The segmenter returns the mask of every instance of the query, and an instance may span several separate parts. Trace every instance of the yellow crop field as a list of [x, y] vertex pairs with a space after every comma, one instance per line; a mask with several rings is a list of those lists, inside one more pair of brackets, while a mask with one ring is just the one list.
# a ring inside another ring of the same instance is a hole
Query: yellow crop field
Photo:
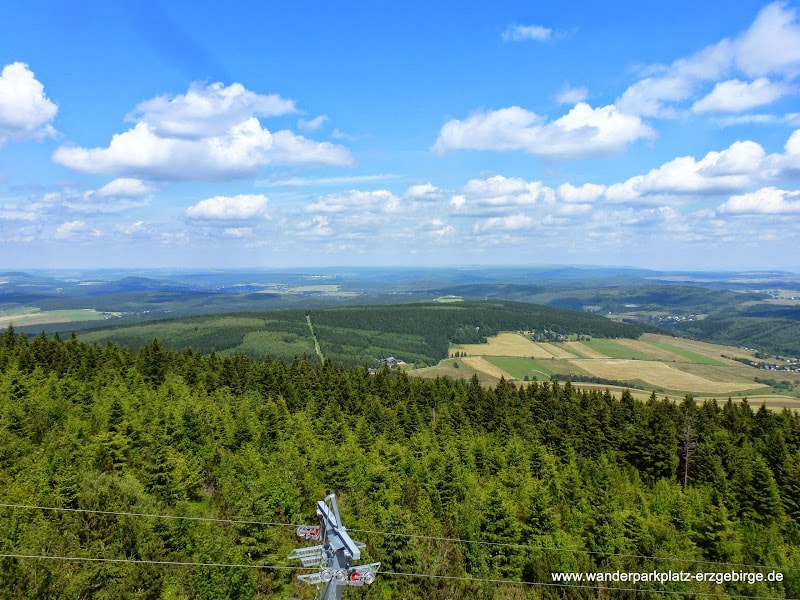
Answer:
[[505, 332], [487, 339], [488, 344], [464, 344], [454, 348], [457, 350], [466, 351], [468, 355], [481, 356], [479, 355], [524, 357], [551, 358], [555, 356], [552, 352], [544, 348], [542, 344], [535, 343], [517, 333]]
[[653, 341], [678, 347], [726, 362], [737, 364], [734, 362], [722, 357], [723, 354], [728, 357], [735, 358], [754, 358], [754, 352], [731, 346], [718, 345], [700, 341], [681, 338], [676, 338], [666, 335], [654, 334], [646, 333], [641, 336], [640, 340], [645, 341]]
[[768, 409], [781, 410], [784, 408], [791, 410], [800, 411], [800, 399], [790, 396], [776, 395], [763, 395], [748, 396], [747, 399], [750, 406], [754, 408], [759, 407], [764, 403]]
[[[448, 359], [438, 366], [418, 372], [422, 376], [442, 375], [463, 378], [476, 373], [482, 382], [489, 384], [503, 377], [507, 380], [521, 381], [521, 373], [529, 371], [536, 361], [520, 365], [519, 361], [538, 359], [540, 372], [571, 378], [574, 385], [592, 385], [580, 383], [581, 379], [596, 378], [610, 382], [627, 382], [643, 392], [655, 388], [679, 397], [691, 392], [696, 398], [768, 394], [771, 388], [754, 380], [763, 373], [748, 365], [724, 357], [741, 356], [751, 358], [754, 353], [741, 349], [663, 335], [646, 334], [637, 340], [629, 339], [597, 340], [604, 343], [581, 342], [537, 343], [517, 332], [505, 332], [487, 339], [485, 344], [453, 345], [451, 352], [466, 352], [468, 356], [457, 358], [460, 368], [456, 370]], [[796, 403], [765, 395], [772, 400], [780, 400], [781, 405], [767, 399], [770, 409], [785, 406], [795, 409], [800, 407], [800, 398]], [[800, 380], [800, 374], [786, 373], [785, 379]], [[605, 389], [609, 385], [601, 383], [596, 385]], [[613, 357], [604, 353], [613, 352]]]
[[640, 380], [657, 387], [666, 389], [691, 391], [698, 393], [721, 394], [729, 393], [768, 386], [751, 382], [733, 381], [713, 381], [705, 377], [683, 371], [664, 363], [652, 361], [642, 361], [622, 359], [574, 359], [569, 361], [595, 376], [606, 379], [623, 381], [630, 380]]
[[[417, 369], [413, 369], [410, 371], [414, 376], [426, 378], [449, 377], [453, 379], [470, 379], [474, 374], [482, 384], [490, 386], [496, 385], [502, 375], [507, 380], [511, 380], [509, 376], [481, 357], [473, 357], [472, 359], [466, 358], [459, 358], [455, 360], [447, 360], [436, 366]], [[467, 361], [471, 361], [481, 367], [492, 370], [496, 374], [491, 374], [480, 368], [475, 368]]]
[[735, 363], [731, 366], [717, 366], [686, 362], [675, 366], [685, 372], [699, 376], [712, 381], [719, 381], [746, 384], [750, 388], [755, 387], [754, 381], [754, 377], [758, 372], [747, 366], [740, 363]]
[[537, 343], [541, 348], [557, 358], [575, 358], [578, 356], [573, 353], [568, 351], [560, 345], [552, 343]]
[[487, 361], [484, 357], [479, 356], [477, 357], [470, 357], [459, 359], [475, 370], [483, 372], [498, 378], [503, 377], [508, 380], [514, 379], [513, 376]]
[[581, 342], [575, 341], [568, 342], [564, 342], [557, 344], [579, 358], [610, 358], [598, 351], [587, 346]]
[[647, 401], [652, 392], [649, 392], [623, 386], [618, 386], [602, 384], [579, 382], [571, 382], [572, 387], [578, 390], [598, 390], [602, 392], [607, 390], [612, 394], [618, 397], [625, 391], [628, 391], [632, 397], [643, 402]]
[[41, 311], [37, 308], [33, 308], [25, 311], [7, 311], [13, 314], [5, 314], [5, 311], [0, 312], [0, 327], [6, 327], [9, 325], [19, 326], [79, 322], [77, 321], [101, 320], [120, 315], [119, 313], [99, 312], [94, 309], [69, 309]]
[[[631, 339], [625, 339], [621, 338], [613, 340], [619, 344], [649, 355], [658, 360], [669, 362], [683, 362], [688, 360], [668, 350], [657, 347], [642, 341]], [[673, 343], [672, 345], [678, 347], [678, 345]], [[671, 338], [666, 338], [671, 340]]]

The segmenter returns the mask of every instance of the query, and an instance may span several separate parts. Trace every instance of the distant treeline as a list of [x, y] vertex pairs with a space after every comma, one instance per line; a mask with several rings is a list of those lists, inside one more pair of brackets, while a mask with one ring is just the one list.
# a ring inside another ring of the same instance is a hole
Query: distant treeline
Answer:
[[800, 320], [793, 319], [739, 316], [731, 317], [710, 317], [705, 319], [677, 324], [674, 328], [685, 334], [715, 343], [754, 348], [776, 355], [800, 357]]
[[[491, 389], [472, 381], [424, 380], [383, 369], [377, 372], [300, 358], [290, 361], [169, 350], [156, 339], [136, 349], [39, 336], [28, 340], [9, 329], [0, 335], [0, 487], [0, 595], [3, 599], [52, 598], [230, 599], [311, 598], [316, 590], [298, 582], [293, 571], [262, 568], [60, 561], [24, 558], [33, 555], [233, 565], [288, 566], [287, 553], [303, 544], [291, 528], [254, 523], [314, 523], [314, 503], [332, 490], [338, 493], [342, 515], [353, 536], [366, 542], [365, 559], [381, 562], [383, 571], [436, 577], [380, 575], [372, 587], [346, 590], [353, 598], [662, 599], [665, 591], [682, 596], [799, 598], [800, 586], [800, 415], [730, 403], [673, 403], [652, 396], [647, 403], [597, 390], [576, 391], [570, 383], [537, 382], [519, 388], [503, 380]], [[551, 572], [774, 571], [783, 575], [783, 582], [647, 584], [626, 592], [609, 583], [564, 588], [552, 585]], [[171, 520], [80, 511], [101, 511], [201, 517], [207, 520]], [[45, 511], [34, 507], [62, 507], [79, 512]], [[525, 586], [497, 581], [531, 581]]]
[[274, 358], [292, 359], [296, 355], [314, 352], [306, 316], [310, 318], [324, 356], [348, 366], [372, 365], [380, 358], [391, 356], [422, 365], [431, 365], [447, 357], [450, 343], [482, 343], [488, 337], [507, 330], [528, 330], [547, 331], [552, 335], [584, 334], [596, 337], [638, 337], [645, 331], [655, 330], [645, 325], [615, 322], [593, 314], [539, 305], [504, 301], [483, 301], [447, 304], [431, 302], [410, 304], [342, 307], [303, 311], [242, 312], [233, 314], [175, 319], [104, 329], [81, 334], [81, 339], [92, 341], [110, 341], [137, 349], [157, 337], [169, 349], [178, 350], [189, 347], [198, 353], [221, 352], [241, 352], [254, 357], [269, 354]]
[[324, 355], [347, 365], [356, 366], [377, 356], [397, 355], [405, 361], [433, 364], [448, 356], [449, 343], [480, 343], [501, 331], [518, 330], [545, 330], [564, 335], [577, 333], [606, 338], [625, 337], [637, 338], [644, 332], [652, 329], [644, 325], [615, 322], [592, 314], [532, 304], [504, 301], [483, 301], [458, 303], [417, 303], [413, 304], [345, 307], [309, 311]]
[[618, 312], [628, 312], [634, 304], [638, 311], [667, 311], [678, 314], [697, 313], [705, 314], [737, 311], [744, 300], [755, 300], [767, 298], [766, 294], [749, 292], [745, 293], [726, 290], [709, 289], [704, 287], [675, 284], [666, 285], [662, 284], [638, 285], [625, 284], [618, 286], [593, 287], [582, 290], [578, 289], [566, 291], [550, 303], [555, 306], [580, 310], [589, 305], [601, 306], [603, 311]]

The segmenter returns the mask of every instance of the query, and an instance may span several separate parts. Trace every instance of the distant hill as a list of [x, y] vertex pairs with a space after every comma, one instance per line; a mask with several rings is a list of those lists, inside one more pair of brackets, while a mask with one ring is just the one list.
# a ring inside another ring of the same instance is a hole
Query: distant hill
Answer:
[[[800, 275], [782, 272], [669, 272], [627, 268], [547, 265], [542, 266], [441, 268], [393, 267], [366, 268], [338, 267], [286, 270], [124, 270], [22, 271], [12, 268], [0, 275], [0, 314], [40, 314], [14, 326], [28, 334], [91, 330], [97, 326], [78, 317], [103, 312], [116, 324], [137, 324], [178, 317], [287, 310], [308, 311], [357, 306], [362, 319], [375, 312], [365, 306], [428, 302], [445, 297], [472, 302], [509, 301], [602, 315], [621, 321], [641, 323], [716, 342], [757, 348], [762, 351], [800, 356], [800, 338], [795, 327], [800, 319], [800, 308], [790, 305], [800, 294]], [[309, 348], [308, 341], [286, 335], [287, 341], [277, 339], [278, 331], [254, 332], [246, 328], [217, 328], [210, 317], [197, 317], [206, 333], [199, 339], [184, 332], [175, 340], [176, 345], [188, 343], [204, 351], [213, 348], [259, 354], [266, 348], [281, 347], [286, 357]], [[405, 334], [389, 331], [400, 312], [386, 321], [376, 313], [373, 337], [354, 346], [320, 323], [319, 335], [330, 356], [351, 356], [356, 348], [391, 351], [399, 341], [386, 339], [387, 334], [410, 335], [414, 324], [404, 323]], [[425, 363], [440, 355], [443, 341], [436, 324], [424, 323], [416, 341], [405, 348]], [[145, 330], [151, 338], [164, 333], [158, 327], [131, 331], [125, 342], [141, 344]], [[574, 315], [568, 319], [573, 329], [592, 325]], [[349, 329], [350, 338], [357, 329], [337, 323], [329, 327]], [[484, 331], [493, 328], [491, 320], [479, 325]], [[284, 320], [268, 318], [273, 327]], [[336, 318], [350, 319], [346, 311]], [[321, 312], [320, 319], [334, 318]]]
[[311, 334], [310, 322], [323, 356], [347, 365], [371, 364], [381, 357], [392, 356], [420, 364], [433, 364], [448, 356], [449, 343], [477, 343], [504, 330], [533, 330], [552, 336], [578, 334], [609, 338], [638, 336], [655, 328], [640, 324], [615, 322], [597, 315], [547, 306], [506, 301], [477, 301], [452, 304], [429, 302], [394, 305], [351, 306], [300, 311], [296, 310], [240, 313], [154, 321], [141, 324], [104, 328], [81, 334], [81, 339], [101, 342], [110, 341], [137, 348], [157, 337], [168, 348], [179, 350], [190, 347], [199, 352], [239, 352], [255, 356], [268, 354], [286, 358], [314, 352], [314, 340]]
[[749, 347], [772, 354], [796, 357], [800, 356], [800, 320], [758, 317], [735, 316], [733, 317], [715, 317], [688, 323], [682, 323], [675, 329], [684, 334], [717, 343]]

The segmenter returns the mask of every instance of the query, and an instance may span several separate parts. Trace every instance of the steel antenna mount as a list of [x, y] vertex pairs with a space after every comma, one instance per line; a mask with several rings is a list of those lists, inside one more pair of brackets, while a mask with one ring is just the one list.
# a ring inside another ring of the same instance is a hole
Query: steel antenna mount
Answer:
[[310, 540], [320, 540], [321, 544], [314, 546], [297, 548], [290, 553], [288, 558], [300, 560], [303, 567], [319, 567], [319, 571], [315, 573], [299, 575], [298, 579], [312, 585], [323, 585], [321, 600], [341, 600], [344, 586], [362, 586], [373, 582], [380, 566], [380, 562], [363, 565], [353, 565], [354, 561], [361, 560], [361, 550], [366, 545], [351, 538], [341, 520], [335, 495], [331, 493], [323, 500], [317, 502], [317, 514], [320, 518], [320, 525], [300, 525], [296, 531], [298, 536]]

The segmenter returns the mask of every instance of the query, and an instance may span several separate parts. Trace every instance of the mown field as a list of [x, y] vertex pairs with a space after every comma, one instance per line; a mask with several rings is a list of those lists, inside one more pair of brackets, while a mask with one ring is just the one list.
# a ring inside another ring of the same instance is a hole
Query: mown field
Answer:
[[758, 382], [769, 374], [794, 383], [800, 382], [800, 373], [763, 371], [732, 358], [757, 360], [753, 351], [645, 332], [640, 338], [596, 339], [538, 344], [519, 332], [504, 332], [488, 339], [486, 344], [454, 344], [449, 352], [452, 357], [438, 367], [413, 371], [421, 376], [436, 377], [441, 369], [452, 369], [452, 364], [466, 365], [479, 372], [478, 379], [493, 384], [501, 377], [514, 381], [528, 381], [570, 378], [576, 385], [586, 384], [625, 387], [679, 397], [690, 394], [700, 398], [751, 398], [775, 408], [800, 408], [800, 398], [787, 394], [779, 394], [767, 384]]
[[43, 311], [36, 307], [20, 307], [12, 309], [0, 310], [0, 327], [6, 327], [10, 325], [19, 326], [40, 325], [60, 323], [73, 323], [87, 321], [95, 321], [108, 319], [114, 317], [114, 313], [102, 312], [92, 309], [75, 309], [47, 310]]

